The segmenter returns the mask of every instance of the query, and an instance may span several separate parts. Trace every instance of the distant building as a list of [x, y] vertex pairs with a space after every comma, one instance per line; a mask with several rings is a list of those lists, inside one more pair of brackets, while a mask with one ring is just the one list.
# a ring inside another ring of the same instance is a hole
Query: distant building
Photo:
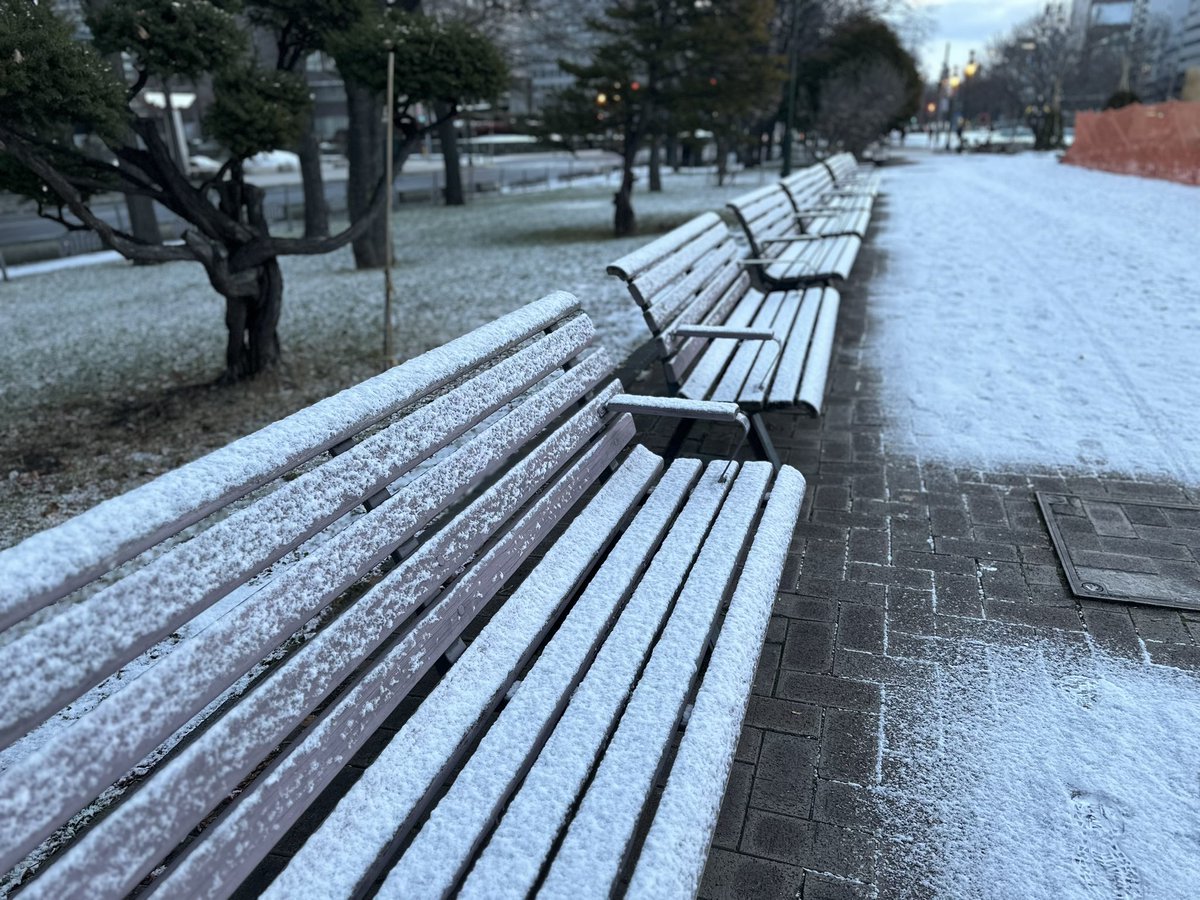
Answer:
[[74, 28], [74, 40], [87, 40], [91, 39], [91, 33], [86, 24], [85, 17], [84, 0], [51, 0], [53, 9], [63, 18], [67, 20]]
[[[1146, 100], [1164, 99], [1176, 94], [1182, 81], [1189, 49], [1189, 33], [1186, 26], [1190, 15], [1194, 21], [1199, 14], [1200, 0], [1073, 0], [1069, 19], [1076, 46], [1086, 58], [1104, 53], [1112, 54], [1122, 59], [1125, 71], [1123, 81]], [[1200, 34], [1194, 29], [1191, 33], [1191, 53], [1200, 52]]]
[[1180, 40], [1179, 61], [1179, 68], [1185, 72], [1189, 69], [1200, 69], [1200, 0], [1192, 0], [1189, 13], [1185, 21]]

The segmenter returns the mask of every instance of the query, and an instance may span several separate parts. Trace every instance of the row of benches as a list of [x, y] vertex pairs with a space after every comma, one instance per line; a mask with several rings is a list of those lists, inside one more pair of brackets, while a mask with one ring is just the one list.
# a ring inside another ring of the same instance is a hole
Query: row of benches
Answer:
[[782, 336], [779, 360], [739, 359], [720, 400], [627, 396], [575, 297], [556, 293], [0, 552], [0, 830], [0, 890], [29, 898], [155, 896], [387, 897], [690, 896], [697, 891], [748, 701], [749, 690], [806, 485], [791, 466], [675, 458], [635, 445], [634, 414], [700, 419], [749, 430], [740, 402], [746, 385], [760, 384], [763, 406], [796, 358], [791, 334], [808, 327], [832, 333], [836, 305], [811, 304], [806, 291], [753, 291], [728, 232], [705, 218], [650, 246], [630, 273], [685, 384], [714, 346], [755, 330]]
[[735, 403], [750, 416], [752, 443], [760, 456], [778, 466], [780, 461], [761, 417], [762, 410], [785, 407], [819, 415], [831, 361], [840, 295], [833, 285], [848, 278], [865, 235], [880, 182], [876, 170], [859, 168], [852, 155], [842, 153], [823, 163], [803, 168], [787, 178], [734, 199], [727, 204], [741, 226], [748, 252], [714, 212], [703, 214], [608, 266], [608, 272], [624, 280], [644, 315], [670, 391], [680, 397]]

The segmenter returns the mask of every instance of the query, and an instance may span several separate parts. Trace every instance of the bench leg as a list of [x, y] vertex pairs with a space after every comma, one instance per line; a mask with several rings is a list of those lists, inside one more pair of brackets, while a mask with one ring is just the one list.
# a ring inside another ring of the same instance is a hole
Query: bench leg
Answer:
[[776, 471], [780, 469], [782, 464], [780, 458], [771, 441], [767, 427], [760, 412], [749, 415], [750, 427], [749, 438], [757, 456], [770, 462]]
[[683, 444], [686, 440], [694, 426], [696, 420], [690, 419], [681, 419], [675, 429], [669, 441], [664, 455], [669, 459], [673, 459], [677, 457]]

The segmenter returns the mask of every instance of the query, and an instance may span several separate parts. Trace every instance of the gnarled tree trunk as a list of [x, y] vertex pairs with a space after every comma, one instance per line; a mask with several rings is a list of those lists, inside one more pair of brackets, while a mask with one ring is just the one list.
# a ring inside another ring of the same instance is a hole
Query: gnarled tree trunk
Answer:
[[254, 294], [226, 295], [226, 322], [228, 333], [226, 356], [226, 369], [220, 381], [227, 383], [257, 375], [273, 367], [280, 360], [280, 345], [277, 328], [282, 306], [282, 274], [276, 259], [271, 259], [256, 270], [254, 282], [257, 289]]

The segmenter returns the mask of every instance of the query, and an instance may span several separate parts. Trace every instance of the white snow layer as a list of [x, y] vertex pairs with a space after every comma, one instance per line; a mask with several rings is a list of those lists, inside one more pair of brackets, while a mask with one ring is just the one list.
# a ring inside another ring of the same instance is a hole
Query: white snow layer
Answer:
[[912, 164], [888, 169], [882, 223], [872, 239], [883, 254], [881, 271], [871, 280], [869, 306], [872, 322], [867, 360], [886, 373], [883, 389], [889, 443], [931, 461], [994, 469], [1023, 466], [1164, 476], [1189, 484], [1200, 484], [1200, 415], [1194, 402], [1200, 378], [1200, 267], [1197, 263], [1196, 224], [1200, 219], [1200, 191], [1192, 187], [1061, 166], [1049, 155], [972, 156], [912, 154]]
[[[924, 708], [920, 723], [901, 739], [903, 778], [885, 799], [893, 844], [883, 852], [910, 882], [915, 896], [1080, 900], [1196, 897], [1200, 870], [1200, 772], [1196, 763], [1200, 737], [1200, 676], [1044, 645], [1018, 649], [980, 648], [977, 654], [938, 666], [937, 685], [918, 688], [907, 704]], [[914, 872], [933, 869], [928, 882], [912, 883]]]

